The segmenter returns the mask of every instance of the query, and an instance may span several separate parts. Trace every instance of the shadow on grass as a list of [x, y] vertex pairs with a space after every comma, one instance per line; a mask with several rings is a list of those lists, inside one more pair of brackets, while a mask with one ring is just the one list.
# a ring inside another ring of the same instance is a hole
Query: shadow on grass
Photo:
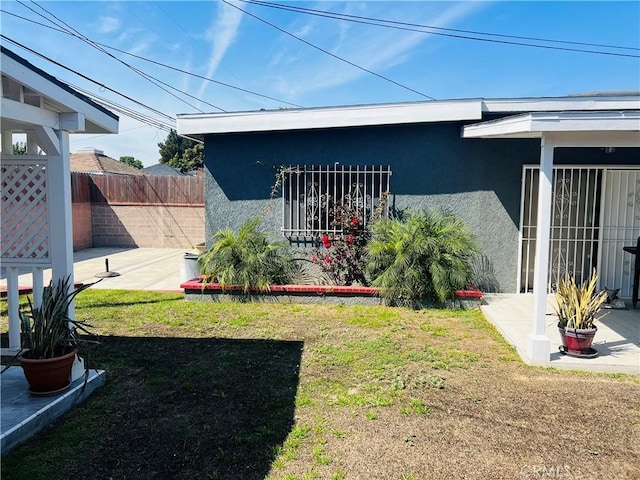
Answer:
[[[293, 426], [296, 395], [303, 343], [295, 341], [247, 340], [208, 338], [154, 338], [102, 337], [93, 357], [96, 364], [107, 371], [107, 384], [82, 406], [64, 417], [61, 422], [3, 458], [2, 477], [11, 478], [63, 478], [131, 478], [142, 479], [161, 478], [184, 479], [190, 478], [263, 479], [269, 472], [271, 463]], [[45, 460], [53, 467], [50, 472], [30, 471], [30, 467]], [[66, 452], [60, 442], [70, 442], [70, 452]]]

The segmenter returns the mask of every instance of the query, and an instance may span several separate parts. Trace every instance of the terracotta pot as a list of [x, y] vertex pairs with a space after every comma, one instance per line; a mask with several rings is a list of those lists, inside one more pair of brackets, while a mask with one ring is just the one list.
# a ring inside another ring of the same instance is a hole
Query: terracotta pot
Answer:
[[21, 356], [19, 359], [29, 386], [29, 390], [32, 395], [41, 396], [54, 395], [64, 391], [70, 386], [70, 377], [73, 363], [78, 350], [74, 350], [64, 355], [48, 359], [32, 359]]
[[593, 339], [597, 331], [596, 327], [589, 329], [581, 329], [565, 328], [565, 332], [567, 344], [566, 346], [568, 351], [573, 352], [586, 352], [590, 350]]

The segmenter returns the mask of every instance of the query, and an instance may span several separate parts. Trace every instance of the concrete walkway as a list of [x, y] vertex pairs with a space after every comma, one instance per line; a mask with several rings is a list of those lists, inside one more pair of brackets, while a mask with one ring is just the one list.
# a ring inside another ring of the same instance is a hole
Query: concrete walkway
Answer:
[[[640, 308], [635, 310], [628, 301], [626, 310], [601, 310], [597, 324], [598, 330], [592, 346], [598, 351], [598, 357], [589, 359], [570, 357], [559, 352], [560, 338], [557, 326], [557, 318], [553, 313], [554, 298], [549, 296], [547, 302], [546, 336], [551, 340], [551, 361], [540, 364], [545, 367], [602, 372], [636, 374], [640, 373]], [[533, 329], [533, 294], [486, 294], [485, 303], [481, 308], [488, 320], [492, 322], [509, 343], [514, 346], [525, 363], [532, 364], [527, 352], [527, 336]]]
[[[97, 281], [96, 274], [106, 272], [105, 260], [108, 260], [110, 272], [118, 272], [119, 276], [106, 278], [91, 288], [102, 289], [147, 290], [162, 291], [182, 291], [179, 286], [186, 277], [184, 258], [185, 253], [193, 253], [188, 249], [150, 248], [109, 248], [105, 247], [85, 249], [74, 253], [74, 276], [76, 282], [89, 283]], [[32, 287], [31, 274], [26, 272], [19, 277], [19, 286]], [[44, 271], [44, 285], [48, 284], [51, 277], [50, 269]], [[5, 272], [1, 273], [0, 286], [6, 286]]]

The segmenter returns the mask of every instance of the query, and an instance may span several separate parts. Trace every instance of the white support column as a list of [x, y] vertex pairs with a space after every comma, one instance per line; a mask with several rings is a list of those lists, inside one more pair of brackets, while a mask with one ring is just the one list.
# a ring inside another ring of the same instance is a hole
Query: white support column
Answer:
[[551, 342], [545, 334], [547, 299], [547, 286], [549, 254], [551, 218], [554, 145], [543, 133], [541, 144], [541, 149], [539, 183], [537, 220], [536, 245], [534, 268], [535, 272], [533, 290], [534, 299], [533, 328], [527, 339], [528, 355], [533, 363], [549, 362], [550, 358]]
[[33, 307], [39, 308], [42, 304], [42, 300], [44, 284], [43, 275], [43, 268], [39, 267], [34, 267], [32, 270], [32, 287]]
[[2, 151], [3, 155], [13, 155], [12, 139], [13, 141], [13, 130], [2, 130]]
[[[52, 268], [52, 278], [54, 285], [57, 280], [70, 276], [71, 288], [73, 288], [73, 242], [71, 192], [70, 163], [69, 152], [69, 132], [57, 129], [56, 133], [59, 143], [59, 155], [48, 156], [48, 201], [50, 225], [50, 252]], [[72, 304], [69, 310], [69, 318], [74, 318], [74, 305]]]
[[12, 352], [16, 352], [20, 350], [21, 346], [21, 328], [19, 314], [19, 295], [18, 272], [18, 267], [9, 267], [7, 273], [7, 303], [9, 323], [9, 327], [8, 331], [9, 335], [9, 350]]

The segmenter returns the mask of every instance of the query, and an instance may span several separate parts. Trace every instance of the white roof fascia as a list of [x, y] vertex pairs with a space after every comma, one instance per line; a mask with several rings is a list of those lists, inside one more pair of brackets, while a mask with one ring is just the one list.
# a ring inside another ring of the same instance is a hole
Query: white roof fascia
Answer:
[[483, 111], [489, 113], [531, 112], [572, 111], [615, 110], [640, 110], [640, 93], [639, 95], [585, 96], [550, 97], [544, 98], [488, 99], [483, 99]]
[[181, 135], [190, 135], [295, 130], [383, 125], [470, 120], [478, 120], [482, 118], [481, 100], [457, 100], [455, 101], [441, 101], [392, 104], [281, 110], [202, 114], [181, 114], [177, 116], [177, 132]]
[[86, 119], [85, 129], [81, 132], [77, 131], [72, 133], [117, 133], [119, 120], [96, 108], [79, 97], [67, 91], [49, 80], [27, 66], [17, 61], [13, 58], [3, 53], [1, 64], [3, 74], [20, 84], [50, 99], [61, 106], [69, 112], [76, 112], [82, 114]]
[[513, 116], [498, 120], [463, 126], [462, 133], [462, 138], [540, 138], [543, 133], [564, 132], [640, 132], [640, 110], [611, 112], [607, 111], [585, 112], [537, 112]]

